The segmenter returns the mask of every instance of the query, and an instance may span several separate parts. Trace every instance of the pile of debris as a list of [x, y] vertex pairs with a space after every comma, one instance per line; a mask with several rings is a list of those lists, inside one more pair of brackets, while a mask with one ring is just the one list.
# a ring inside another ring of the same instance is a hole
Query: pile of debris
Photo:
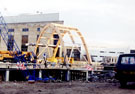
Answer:
[[105, 82], [114, 83], [118, 82], [115, 78], [115, 72], [113, 71], [109, 71], [111, 72], [101, 73], [100, 74], [94, 73], [89, 75], [89, 81], [94, 82], [102, 82], [100, 83]]

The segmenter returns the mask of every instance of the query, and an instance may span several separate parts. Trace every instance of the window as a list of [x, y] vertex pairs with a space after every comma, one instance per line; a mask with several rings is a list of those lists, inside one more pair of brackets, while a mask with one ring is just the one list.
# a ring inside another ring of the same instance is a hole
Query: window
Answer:
[[28, 35], [22, 35], [22, 44], [28, 43]]
[[93, 57], [99, 57], [96, 55], [90, 55]]
[[123, 52], [119, 52], [117, 53], [124, 54], [124, 52]]
[[99, 56], [102, 57], [106, 57], [104, 56]]
[[8, 32], [14, 32], [14, 29], [8, 29]]
[[58, 34], [54, 34], [54, 38], [59, 38]]
[[121, 62], [121, 64], [135, 64], [135, 57], [131, 56], [124, 56], [126, 57], [122, 57]]
[[27, 51], [27, 49], [28, 47], [24, 44], [28, 43], [28, 35], [22, 35], [22, 43], [21, 50], [23, 51]]
[[37, 28], [37, 31], [40, 31], [40, 28]]
[[57, 45], [58, 40], [54, 40], [54, 45]]
[[28, 32], [29, 30], [29, 28], [23, 28], [22, 31], [24, 32]]
[[[57, 38], [58, 39], [54, 39], [53, 44], [56, 45], [57, 45], [58, 40], [59, 38], [58, 34], [54, 34], [53, 37], [53, 38]], [[60, 50], [59, 48], [56, 54], [57, 58], [59, 56], [59, 52]]]
[[68, 57], [70, 56], [71, 50], [72, 49], [67, 49], [67, 53], [66, 53]]
[[[37, 47], [36, 55], [40, 54], [39, 53], [39, 47]], [[37, 37], [37, 41], [39, 37], [39, 36], [38, 34]]]
[[74, 49], [72, 54], [74, 58], [74, 60], [78, 60], [79, 62], [80, 58], [80, 53], [78, 49]]
[[130, 53], [135, 53], [135, 50], [130, 50]]
[[105, 51], [100, 51], [100, 53], [105, 53]]
[[58, 34], [54, 34], [53, 37], [54, 38], [58, 38], [58, 39], [54, 40], [54, 45], [58, 45], [57, 44], [59, 38], [59, 37]]
[[13, 51], [14, 41], [14, 36], [13, 35], [9, 35], [8, 37], [8, 41], [7, 50], [9, 51]]
[[108, 52], [111, 53], [116, 53], [114, 52]]
[[37, 37], [37, 41], [39, 37], [39, 36], [38, 34]]

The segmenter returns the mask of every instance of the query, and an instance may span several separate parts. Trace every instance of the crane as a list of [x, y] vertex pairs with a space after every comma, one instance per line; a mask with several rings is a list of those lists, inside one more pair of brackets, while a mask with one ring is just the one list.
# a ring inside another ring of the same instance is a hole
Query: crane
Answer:
[[[18, 62], [20, 63], [24, 62], [23, 63], [27, 64], [27, 62], [32, 62], [31, 60], [32, 56], [35, 57], [35, 55], [31, 52], [24, 52], [20, 50], [15, 40], [11, 38], [12, 36], [13, 35], [9, 32], [8, 31], [8, 27], [5, 21], [3, 16], [1, 14], [0, 17], [0, 34], [8, 49], [8, 51], [2, 51], [1, 49], [0, 54], [0, 61], [6, 61], [13, 62], [18, 64]], [[24, 73], [23, 73], [25, 77], [28, 76], [29, 76], [29, 79], [35, 79], [35, 69], [33, 72], [33, 76], [32, 74], [31, 77], [29, 71], [24, 71]], [[10, 40], [12, 43], [13, 44], [8, 43]], [[33, 68], [35, 68], [35, 65], [33, 65]], [[33, 60], [34, 62], [35, 64], [35, 60]]]

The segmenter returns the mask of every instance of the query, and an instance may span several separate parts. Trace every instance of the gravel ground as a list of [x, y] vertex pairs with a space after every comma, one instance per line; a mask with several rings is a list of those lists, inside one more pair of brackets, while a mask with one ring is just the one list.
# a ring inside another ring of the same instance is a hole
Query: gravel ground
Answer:
[[31, 84], [27, 82], [1, 82], [0, 85], [0, 94], [135, 94], [134, 89], [135, 91], [135, 84], [130, 84], [125, 88], [120, 88], [120, 84], [118, 83], [107, 83], [91, 82], [88, 83], [84, 82], [71, 82], [55, 83], [47, 83], [37, 82], [33, 84]]

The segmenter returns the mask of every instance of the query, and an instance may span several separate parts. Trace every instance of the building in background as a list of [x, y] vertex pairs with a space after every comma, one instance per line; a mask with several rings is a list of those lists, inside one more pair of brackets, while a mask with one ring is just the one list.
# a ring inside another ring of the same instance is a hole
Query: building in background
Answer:
[[25, 14], [17, 16], [8, 16], [4, 17], [5, 20], [8, 26], [8, 32], [12, 34], [11, 35], [10, 37], [9, 35], [8, 44], [10, 44], [11, 47], [5, 45], [4, 41], [1, 38], [0, 45], [0, 49], [2, 50], [6, 50], [13, 49], [13, 39], [14, 40], [15, 40], [21, 51], [30, 51], [34, 49], [34, 47], [29, 47], [24, 44], [29, 43], [36, 43], [36, 42], [38, 38], [40, 33], [45, 25], [49, 23], [56, 23], [63, 24], [64, 22], [65, 21], [60, 21], [59, 18], [59, 14], [57, 13], [51, 13], [49, 14], [35, 14], [33, 15]]
[[[98, 62], [103, 62], [107, 60], [109, 63], [109, 60], [107, 59], [117, 57], [121, 54], [128, 53], [129, 53], [129, 51], [126, 47], [125, 49], [123, 48], [91, 48], [90, 50], [91, 56], [93, 61]], [[115, 60], [114, 60], [115, 62], [117, 61]]]
[[91, 55], [92, 62], [99, 62], [109, 64], [115, 64], [117, 61], [118, 56], [121, 54], [131, 53], [135, 53], [135, 50], [132, 48], [108, 48], [110, 47], [106, 48], [104, 48], [100, 47], [102, 48], [98, 47], [99, 48], [93, 47], [94, 48], [90, 47], [89, 46], [90, 57]]

